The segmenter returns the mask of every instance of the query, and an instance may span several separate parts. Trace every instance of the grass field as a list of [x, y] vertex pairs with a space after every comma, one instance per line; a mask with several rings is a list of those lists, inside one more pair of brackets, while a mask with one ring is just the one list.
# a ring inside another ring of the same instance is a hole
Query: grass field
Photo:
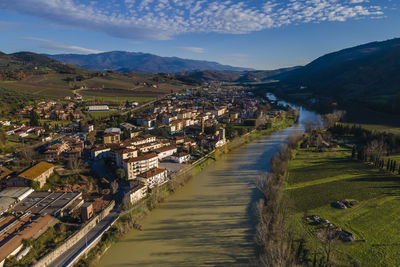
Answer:
[[98, 120], [106, 118], [114, 114], [116, 114], [119, 112], [117, 111], [94, 111], [92, 112], [87, 112], [87, 114], [88, 114], [94, 119]]
[[142, 103], [149, 102], [155, 99], [154, 97], [138, 97], [120, 96], [122, 97], [116, 96], [84, 96], [84, 99], [87, 100], [98, 100], [114, 102], [124, 102], [128, 101], [133, 102], [137, 102]]
[[[351, 150], [337, 149], [326, 152], [319, 153], [301, 149], [297, 154], [295, 159], [290, 162], [286, 183], [286, 193], [290, 198], [294, 212], [293, 221], [298, 231], [307, 233], [308, 247], [318, 246], [321, 251], [320, 242], [316, 239], [312, 227], [305, 224], [302, 220], [303, 215], [318, 215], [336, 225], [352, 233], [357, 241], [349, 243], [336, 242], [334, 247], [336, 260], [348, 266], [353, 259], [363, 266], [400, 266], [400, 228], [399, 224], [400, 214], [400, 176], [392, 175], [380, 170], [375, 169], [363, 163], [351, 160]], [[331, 207], [332, 202], [346, 199], [355, 199], [360, 203], [352, 208], [342, 210]], [[366, 238], [366, 242], [359, 242], [362, 238]]]
[[373, 124], [359, 124], [343, 123], [344, 125], [348, 125], [350, 126], [355, 125], [360, 126], [368, 130], [380, 132], [384, 132], [396, 134], [400, 134], [400, 128], [383, 125]]
[[[78, 87], [85, 86], [90, 89], [81, 91], [81, 95], [94, 96], [108, 96], [113, 97], [117, 96], [124, 97], [132, 97], [159, 96], [191, 87], [186, 85], [179, 81], [171, 79], [160, 79], [156, 82], [157, 75], [147, 75], [137, 74], [127, 75], [119, 73], [107, 73], [106, 76], [96, 77], [88, 77], [89, 71], [83, 70], [76, 74], [51, 73], [47, 74], [30, 76], [26, 79], [19, 81], [0, 81], [0, 87], [25, 93], [42, 96], [46, 96], [54, 98], [60, 98], [73, 95], [73, 88]], [[71, 82], [67, 80], [73, 78], [78, 75], [85, 76], [84, 80]]]

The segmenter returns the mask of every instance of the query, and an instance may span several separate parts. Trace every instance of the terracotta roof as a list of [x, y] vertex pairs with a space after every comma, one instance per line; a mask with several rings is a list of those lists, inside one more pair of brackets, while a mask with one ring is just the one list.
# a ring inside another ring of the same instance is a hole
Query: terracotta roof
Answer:
[[134, 162], [146, 160], [153, 158], [158, 158], [157, 154], [155, 153], [151, 153], [141, 156], [125, 160], [127, 162]]
[[116, 136], [120, 134], [117, 133], [115, 132], [112, 132], [105, 134], [104, 137], [112, 136]]
[[19, 175], [20, 177], [32, 180], [36, 179], [37, 177], [51, 168], [55, 167], [54, 166], [53, 164], [43, 161], [39, 163], [20, 174]]
[[159, 153], [168, 151], [177, 149], [176, 146], [172, 145], [168, 146], [157, 149], [157, 153], [158, 151]]
[[163, 168], [155, 168], [153, 169], [152, 169], [143, 173], [139, 174], [138, 176], [142, 178], [148, 179], [154, 176], [164, 172], [165, 171], [167, 170]]

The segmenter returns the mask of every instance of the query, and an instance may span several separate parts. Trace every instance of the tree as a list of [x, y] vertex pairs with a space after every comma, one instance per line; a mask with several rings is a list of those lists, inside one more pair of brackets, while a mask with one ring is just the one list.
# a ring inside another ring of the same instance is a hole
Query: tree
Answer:
[[40, 183], [39, 181], [31, 180], [30, 181], [30, 185], [29, 183], [30, 187], [31, 187], [36, 191], [38, 191], [40, 188]]
[[356, 159], [356, 148], [357, 147], [353, 146], [352, 151], [352, 157], [351, 155], [352, 159]]
[[39, 120], [40, 118], [38, 114], [33, 110], [31, 110], [30, 115], [30, 125], [33, 126], [39, 126]]
[[332, 127], [343, 118], [346, 113], [345, 111], [341, 110], [336, 110], [332, 113], [326, 114], [323, 116], [323, 120], [326, 127], [328, 128]]
[[116, 170], [116, 174], [118, 178], [118, 179], [123, 180], [125, 179], [126, 175], [125, 170], [121, 168], [120, 168]]
[[76, 177], [80, 174], [80, 170], [82, 166], [82, 161], [78, 158], [70, 158], [68, 162], [68, 168], [72, 170], [75, 177]]

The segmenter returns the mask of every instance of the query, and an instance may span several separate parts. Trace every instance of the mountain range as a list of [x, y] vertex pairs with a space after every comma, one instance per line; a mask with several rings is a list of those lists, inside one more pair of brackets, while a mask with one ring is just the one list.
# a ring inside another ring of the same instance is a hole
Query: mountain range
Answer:
[[164, 73], [175, 73], [198, 70], [229, 71], [245, 71], [250, 69], [238, 67], [234, 67], [227, 65], [223, 65], [215, 62], [196, 60], [184, 59], [176, 57], [163, 57], [147, 53], [128, 52], [120, 51], [112, 51], [103, 53], [83, 55], [73, 54], [45, 55], [58, 61], [84, 68], [92, 70], [105, 71], [110, 70], [127, 73], [131, 72], [147, 74]]

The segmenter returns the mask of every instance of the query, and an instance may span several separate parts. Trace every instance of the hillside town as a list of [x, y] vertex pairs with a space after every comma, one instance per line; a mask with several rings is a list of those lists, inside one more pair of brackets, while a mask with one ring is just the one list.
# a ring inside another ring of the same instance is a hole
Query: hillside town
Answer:
[[[2, 121], [3, 129], [8, 138], [18, 138], [22, 143], [17, 152], [1, 157], [0, 186], [0, 266], [12, 262], [18, 262], [28, 255], [30, 250], [36, 249], [34, 245], [27, 245], [26, 240], [37, 239], [50, 228], [57, 227], [77, 236], [84, 230], [89, 233], [100, 222], [110, 218], [112, 212], [115, 220], [122, 206], [130, 206], [134, 205], [151, 193], [154, 188], [162, 186], [216, 149], [222, 149], [232, 140], [254, 130], [269, 128], [274, 121], [285, 118], [287, 111], [264, 98], [242, 89], [235, 90], [207, 87], [168, 95], [147, 105], [141, 105], [126, 103], [122, 109], [103, 119], [84, 119], [90, 114], [98, 112], [110, 112], [110, 108], [107, 104], [95, 105], [86, 105], [80, 101], [67, 100], [42, 102], [26, 106], [19, 110], [15, 121]], [[39, 264], [47, 264], [56, 260], [49, 253], [40, 257]], [[66, 236], [62, 236], [56, 245], [62, 248], [63, 244], [73, 242]], [[31, 140], [25, 144], [24, 138]]]

